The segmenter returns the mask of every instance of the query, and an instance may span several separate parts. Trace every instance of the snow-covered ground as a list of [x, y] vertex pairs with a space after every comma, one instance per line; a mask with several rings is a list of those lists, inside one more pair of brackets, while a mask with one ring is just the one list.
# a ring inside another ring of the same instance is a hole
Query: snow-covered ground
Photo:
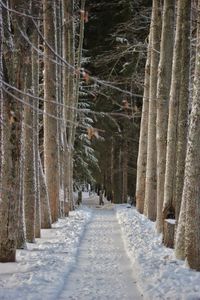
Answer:
[[[93, 195], [88, 199], [88, 193], [83, 193], [83, 207], [71, 213], [69, 218], [61, 219], [53, 225], [53, 229], [42, 230], [42, 238], [36, 240], [36, 244], [28, 244], [28, 250], [17, 250], [17, 263], [0, 264], [0, 300], [57, 300], [61, 299], [86, 300], [109, 300], [124, 299], [133, 300], [138, 299], [136, 282], [145, 299], [200, 300], [200, 273], [188, 269], [183, 262], [175, 259], [172, 249], [165, 248], [161, 242], [161, 237], [156, 234], [153, 223], [137, 212], [134, 208], [130, 208], [126, 205], [117, 205], [116, 210], [119, 227], [116, 220], [114, 207], [107, 201], [104, 206], [99, 206], [97, 196]], [[129, 261], [125, 254], [120, 235], [120, 227], [125, 248], [132, 264], [133, 278], [131, 274]], [[79, 271], [84, 273], [79, 277]], [[89, 205], [90, 209], [84, 206]]]
[[175, 259], [173, 250], [163, 246], [161, 242], [161, 236], [156, 234], [155, 228], [155, 224], [139, 213], [133, 208], [129, 208], [125, 205], [116, 207], [117, 212], [117, 216], [122, 229], [122, 233], [128, 254], [132, 262], [132, 266], [136, 271], [137, 283], [144, 296], [144, 299], [159, 299], [182, 300], [180, 299], [189, 300], [200, 300], [200, 272], [189, 270], [183, 261]]
[[70, 212], [70, 218], [60, 219], [57, 223], [53, 224], [52, 229], [42, 230], [42, 239], [36, 239], [36, 244], [27, 244], [27, 250], [17, 250], [17, 263], [8, 263], [4, 264], [0, 263], [0, 300], [7, 300], [57, 300], [57, 295], [63, 288], [68, 274], [76, 262], [77, 251], [83, 235], [86, 224], [90, 221], [91, 213], [89, 210], [78, 210], [74, 212]]
[[65, 287], [58, 298], [58, 300], [64, 300], [68, 299], [79, 300], [140, 300], [142, 298], [137, 288], [134, 273], [131, 267], [130, 261], [126, 253], [123, 242], [120, 229], [113, 206], [108, 203], [106, 203], [103, 209], [97, 208], [93, 209], [93, 215], [91, 221], [87, 226], [78, 252], [77, 263], [67, 278]]

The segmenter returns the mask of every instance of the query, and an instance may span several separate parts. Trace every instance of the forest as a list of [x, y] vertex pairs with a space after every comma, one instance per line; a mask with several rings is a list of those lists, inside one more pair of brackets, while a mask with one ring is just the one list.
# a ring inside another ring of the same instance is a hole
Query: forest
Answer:
[[[52, 258], [57, 260], [53, 247], [64, 253], [75, 253], [75, 247], [82, 253], [83, 249], [91, 247], [98, 269], [106, 269], [106, 262], [97, 259], [101, 248], [110, 257], [111, 251], [118, 262], [111, 267], [121, 268], [116, 249], [126, 248], [121, 264], [128, 265], [126, 251], [134, 262], [137, 255], [143, 255], [140, 268], [145, 270], [145, 259], [152, 257], [150, 264], [154, 265], [153, 248], [146, 253], [144, 243], [154, 239], [159, 245], [157, 252], [163, 252], [162, 262], [170, 268], [173, 263], [183, 271], [185, 283], [191, 279], [191, 293], [187, 299], [199, 299], [200, 293], [195, 280], [200, 280], [200, 84], [200, 0], [113, 0], [109, 1], [67, 0], [0, 0], [0, 278], [6, 282], [0, 285], [0, 289], [8, 289], [5, 269], [11, 264], [11, 275], [17, 263], [23, 265], [24, 252], [33, 259], [33, 251], [38, 252], [45, 247], [49, 252], [48, 265]], [[172, 284], [151, 288], [142, 284], [142, 275], [138, 275], [138, 285], [131, 291], [127, 282], [127, 295], [121, 296], [121, 289], [114, 297], [108, 294], [84, 294], [85, 283], [73, 276], [69, 278], [70, 293], [66, 290], [52, 298], [43, 294], [30, 298], [15, 291], [11, 294], [3, 290], [0, 299], [87, 299], [164, 299], [182, 299], [186, 292], [177, 288], [177, 294], [169, 294]], [[88, 252], [85, 280], [89, 281], [90, 263], [91, 256]], [[57, 246], [53, 244], [55, 234], [60, 236]], [[81, 271], [83, 267], [78, 257], [76, 265]], [[95, 243], [90, 245], [89, 232]], [[67, 254], [64, 261], [56, 269], [67, 263]], [[91, 222], [99, 229], [92, 231]], [[17, 272], [16, 287], [21, 277]], [[122, 230], [122, 238], [114, 239]], [[44, 258], [42, 253], [37, 260], [41, 262]], [[158, 256], [155, 269], [160, 267]], [[77, 280], [81, 285], [76, 286], [73, 280]], [[127, 281], [132, 278], [128, 270]], [[181, 276], [178, 286], [184, 282]], [[106, 244], [112, 245], [107, 252]], [[119, 284], [113, 280], [113, 287]], [[111, 288], [105, 284], [105, 291]], [[126, 241], [123, 248], [121, 239]], [[15, 287], [9, 282], [11, 290]], [[147, 272], [153, 271], [152, 265]], [[63, 279], [69, 275], [60, 275]], [[155, 276], [156, 280], [165, 280]], [[80, 241], [76, 246], [75, 240]]]

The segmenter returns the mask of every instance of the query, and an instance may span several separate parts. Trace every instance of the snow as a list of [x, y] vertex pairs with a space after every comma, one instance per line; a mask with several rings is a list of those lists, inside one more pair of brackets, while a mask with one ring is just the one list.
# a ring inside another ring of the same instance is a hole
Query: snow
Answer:
[[125, 205], [116, 207], [116, 209], [118, 220], [121, 226], [123, 236], [127, 252], [131, 260], [133, 269], [137, 270], [136, 277], [139, 288], [143, 294], [145, 299], [151, 299], [194, 300], [200, 299], [200, 273], [192, 270], [188, 269], [184, 262], [179, 260], [175, 259], [173, 250], [165, 247], [162, 245], [161, 236], [156, 233], [155, 228], [155, 224], [139, 213], [133, 208], [129, 208]]
[[17, 263], [8, 263], [4, 264], [0, 263], [0, 300], [19, 300], [30, 300], [57, 299], [57, 293], [62, 289], [65, 282], [65, 279], [75, 263], [78, 249], [86, 225], [89, 221], [92, 213], [88, 210], [79, 210], [70, 213], [70, 217], [65, 219], [60, 219], [57, 223], [53, 224], [52, 229], [42, 230], [42, 239], [37, 239], [35, 244], [27, 243], [27, 250], [17, 250]]
[[176, 223], [176, 220], [174, 219], [166, 219], [167, 222], [173, 225], [177, 224]]
[[27, 244], [27, 250], [17, 250], [17, 263], [0, 264], [0, 300], [60, 300], [64, 299], [83, 300], [100, 300], [113, 299], [134, 300], [141, 299], [140, 293], [144, 295], [142, 299], [200, 300], [200, 272], [191, 271], [183, 261], [175, 259], [173, 250], [162, 246], [161, 236], [156, 233], [155, 224], [139, 213], [132, 207], [125, 205], [114, 205], [104, 200], [105, 205], [99, 207], [99, 198], [94, 194], [89, 197], [89, 193], [83, 192], [83, 205], [75, 211], [70, 213], [70, 218], [61, 219], [53, 225], [53, 229], [42, 230], [42, 239], [37, 239], [35, 244]]
[[91, 222], [88, 225], [83, 237], [80, 247], [76, 265], [67, 279], [65, 287], [58, 298], [59, 300], [71, 299], [76, 300], [80, 299], [87, 300], [104, 300], [108, 299], [121, 300], [137, 300], [142, 299], [138, 291], [129, 260], [126, 254], [122, 240], [120, 227], [117, 221], [113, 206], [108, 203], [102, 209], [94, 208]]

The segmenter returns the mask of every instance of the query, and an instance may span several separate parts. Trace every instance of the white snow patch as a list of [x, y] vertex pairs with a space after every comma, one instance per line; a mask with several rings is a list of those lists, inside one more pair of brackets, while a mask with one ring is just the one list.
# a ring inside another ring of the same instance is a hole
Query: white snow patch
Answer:
[[166, 219], [167, 222], [173, 225], [177, 224], [176, 223], [176, 220], [174, 219]]
[[52, 229], [42, 230], [42, 239], [36, 239], [36, 243], [32, 244], [28, 243], [28, 250], [17, 250], [17, 263], [0, 263], [0, 300], [11, 300], [15, 299], [26, 300], [33, 300], [56, 299], [57, 292], [63, 289], [65, 279], [72, 268], [75, 264], [78, 247], [84, 232], [85, 225], [89, 222], [91, 215], [91, 211], [87, 209], [70, 212], [69, 218], [61, 219], [59, 221], [52, 225]]
[[165, 247], [162, 245], [161, 236], [156, 233], [154, 223], [149, 220], [144, 216], [138, 213], [136, 209], [127, 209], [126, 205], [120, 205], [116, 207], [118, 220], [121, 226], [123, 236], [127, 251], [133, 265], [135, 275], [137, 279], [137, 283], [144, 296], [144, 299], [151, 299], [190, 300], [195, 300], [200, 299], [200, 272], [198, 272], [188, 269], [183, 261], [175, 259], [173, 250]]

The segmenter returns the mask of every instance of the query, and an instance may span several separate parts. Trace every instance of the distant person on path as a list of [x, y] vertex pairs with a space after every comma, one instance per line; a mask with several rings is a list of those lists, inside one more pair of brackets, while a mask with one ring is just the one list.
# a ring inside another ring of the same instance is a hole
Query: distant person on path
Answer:
[[99, 192], [99, 205], [104, 205], [103, 196], [103, 192], [101, 189]]

